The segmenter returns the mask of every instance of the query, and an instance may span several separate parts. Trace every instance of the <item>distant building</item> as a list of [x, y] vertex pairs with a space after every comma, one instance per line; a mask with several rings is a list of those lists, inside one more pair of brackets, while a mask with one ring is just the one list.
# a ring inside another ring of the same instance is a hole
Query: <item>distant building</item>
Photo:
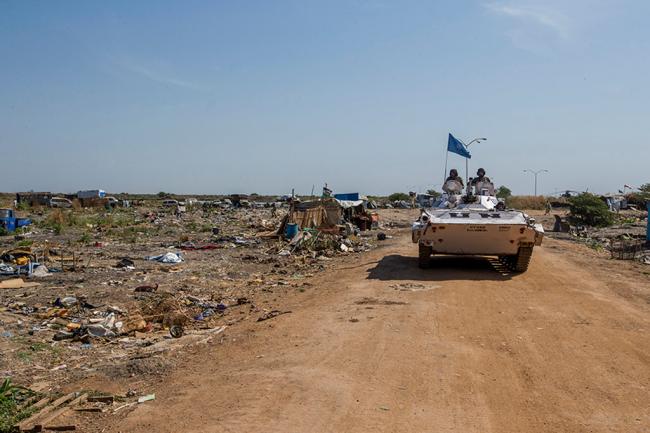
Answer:
[[106, 198], [106, 192], [103, 190], [98, 190], [92, 190], [78, 191], [77, 194], [77, 198], [82, 199]]
[[40, 205], [41, 206], [49, 206], [51, 200], [53, 196], [51, 192], [20, 192], [16, 194], [16, 204], [26, 203], [30, 206]]

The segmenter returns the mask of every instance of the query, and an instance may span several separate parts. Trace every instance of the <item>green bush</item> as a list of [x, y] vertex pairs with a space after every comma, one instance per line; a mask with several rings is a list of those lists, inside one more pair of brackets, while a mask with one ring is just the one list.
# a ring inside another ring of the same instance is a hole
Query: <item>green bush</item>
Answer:
[[76, 213], [72, 210], [65, 211], [61, 209], [54, 209], [45, 219], [38, 224], [39, 227], [50, 229], [57, 235], [62, 233], [65, 227], [71, 227], [85, 224], [85, 219], [78, 217]]
[[507, 187], [505, 186], [501, 186], [497, 189], [496, 193], [496, 197], [504, 199], [508, 199], [512, 195], [512, 191]]
[[606, 203], [598, 196], [588, 193], [583, 193], [577, 196], [569, 198], [570, 208], [570, 221], [575, 224], [599, 227], [605, 227], [614, 224], [614, 215], [610, 212]]
[[53, 223], [51, 227], [55, 235], [59, 235], [62, 234], [63, 230], [63, 225], [59, 223]]
[[395, 201], [408, 201], [412, 198], [406, 193], [401, 193], [397, 192], [399, 193], [393, 193], [388, 196], [388, 200], [392, 202]]
[[625, 197], [628, 203], [628, 205], [636, 206], [641, 209], [645, 209], [647, 200], [648, 201], [650, 201], [650, 198], [646, 198], [643, 193], [630, 193], [625, 196]]
[[10, 378], [6, 378], [0, 385], [0, 433], [13, 432], [15, 424], [31, 415], [33, 411], [29, 408], [21, 409], [20, 406], [25, 400], [34, 394], [25, 388], [12, 384]]
[[650, 201], [650, 183], [647, 183], [640, 186], [639, 189], [640, 192], [639, 195], [642, 201], [646, 202]]

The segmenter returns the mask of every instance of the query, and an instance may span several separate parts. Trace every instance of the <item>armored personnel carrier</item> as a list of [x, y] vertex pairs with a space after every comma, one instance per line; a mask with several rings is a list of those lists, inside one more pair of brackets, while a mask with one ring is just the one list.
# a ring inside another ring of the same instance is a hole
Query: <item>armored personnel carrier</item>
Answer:
[[497, 256], [502, 263], [515, 272], [523, 272], [527, 270], [534, 246], [541, 244], [544, 233], [543, 227], [522, 211], [506, 209], [505, 203], [495, 196], [494, 185], [488, 181], [477, 182], [473, 185], [468, 184], [466, 194], [462, 195], [462, 186], [458, 181], [448, 180], [443, 187], [444, 194], [434, 204], [432, 208], [422, 210], [420, 217], [412, 224], [412, 240], [419, 245], [419, 266], [423, 268], [428, 266], [432, 254], [474, 255]]

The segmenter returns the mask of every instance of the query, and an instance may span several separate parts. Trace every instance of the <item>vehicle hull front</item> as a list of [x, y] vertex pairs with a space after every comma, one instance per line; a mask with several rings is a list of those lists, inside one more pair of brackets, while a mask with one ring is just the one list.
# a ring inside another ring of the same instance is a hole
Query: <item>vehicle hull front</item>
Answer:
[[531, 247], [536, 244], [540, 245], [543, 232], [540, 227], [532, 227], [526, 224], [499, 224], [474, 222], [460, 223], [444, 223], [428, 222], [414, 224], [413, 231], [413, 241], [422, 245], [431, 247], [433, 254], [486, 255], [504, 256], [517, 254], [520, 247]]

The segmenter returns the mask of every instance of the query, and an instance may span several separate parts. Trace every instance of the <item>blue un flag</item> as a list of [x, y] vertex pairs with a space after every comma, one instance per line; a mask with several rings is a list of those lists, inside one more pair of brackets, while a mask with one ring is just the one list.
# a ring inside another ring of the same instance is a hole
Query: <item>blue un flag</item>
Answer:
[[453, 136], [450, 132], [449, 134], [448, 141], [448, 146], [447, 148], [448, 152], [452, 152], [467, 158], [471, 158], [471, 155], [464, 144]]

